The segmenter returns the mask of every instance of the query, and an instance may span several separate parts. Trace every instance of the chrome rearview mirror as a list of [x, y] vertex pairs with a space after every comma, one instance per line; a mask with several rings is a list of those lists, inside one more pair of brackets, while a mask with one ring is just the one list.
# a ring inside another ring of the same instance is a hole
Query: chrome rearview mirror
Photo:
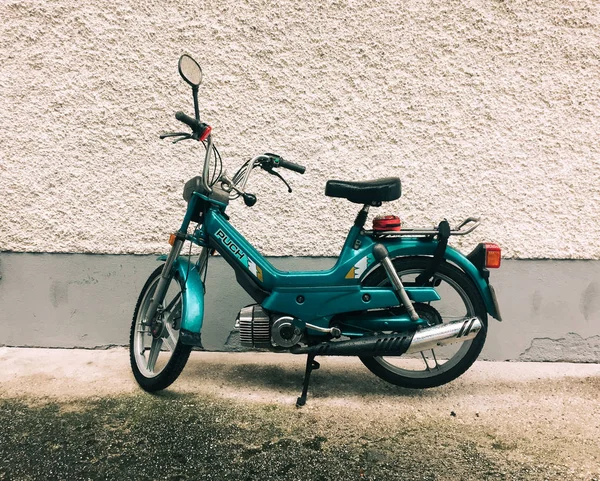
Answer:
[[190, 56], [184, 53], [180, 58], [178, 64], [179, 73], [184, 80], [190, 85], [194, 88], [198, 88], [201, 83], [202, 79], [202, 71], [198, 63]]

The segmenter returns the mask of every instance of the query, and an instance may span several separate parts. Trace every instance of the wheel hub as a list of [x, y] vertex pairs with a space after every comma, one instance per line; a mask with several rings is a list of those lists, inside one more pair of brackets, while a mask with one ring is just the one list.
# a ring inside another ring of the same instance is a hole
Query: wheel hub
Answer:
[[432, 326], [442, 324], [443, 322], [442, 318], [438, 311], [430, 305], [426, 304], [419, 303], [415, 303], [414, 306], [415, 309], [420, 318], [426, 320], [428, 324], [428, 326]]
[[162, 337], [164, 337], [166, 327], [166, 323], [164, 321], [164, 314], [161, 307], [157, 312], [156, 317], [151, 321], [150, 326], [150, 331], [152, 335], [155, 339]]

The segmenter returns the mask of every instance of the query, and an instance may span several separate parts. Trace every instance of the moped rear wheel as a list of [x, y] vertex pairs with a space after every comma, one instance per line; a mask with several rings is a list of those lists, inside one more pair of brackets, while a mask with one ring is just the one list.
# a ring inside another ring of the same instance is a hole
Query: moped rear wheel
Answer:
[[[434, 349], [397, 357], [359, 357], [365, 366], [383, 380], [402, 387], [422, 389], [439, 386], [455, 379], [466, 371], [478, 357], [485, 342], [487, 327], [487, 311], [479, 292], [469, 277], [455, 266], [443, 262], [433, 277], [433, 283], [442, 300], [425, 304], [414, 304], [417, 312], [421, 311], [427, 316], [420, 316], [432, 320], [432, 324], [448, 323], [467, 317], [477, 316], [482, 321], [483, 327], [476, 337], [471, 340]], [[432, 258], [418, 257], [397, 258], [392, 262], [404, 286], [415, 285], [415, 278], [427, 268]], [[365, 278], [364, 285], [373, 286], [383, 286], [390, 284], [383, 269], [379, 269]]]
[[148, 320], [147, 313], [161, 276], [162, 265], [150, 275], [141, 292], [136, 305], [130, 332], [130, 360], [133, 373], [136, 380], [143, 389], [149, 392], [154, 392], [164, 389], [174, 382], [182, 371], [189, 357], [192, 347], [182, 344], [179, 338], [179, 330], [181, 322], [182, 304], [182, 284], [177, 274], [172, 280], [163, 302], [159, 307], [159, 313], [154, 320]]

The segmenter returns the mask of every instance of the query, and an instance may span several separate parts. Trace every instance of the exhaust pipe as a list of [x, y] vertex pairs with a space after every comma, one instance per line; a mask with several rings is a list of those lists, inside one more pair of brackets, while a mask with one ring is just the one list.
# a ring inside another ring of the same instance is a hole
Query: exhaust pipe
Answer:
[[324, 356], [399, 356], [403, 354], [417, 352], [459, 342], [463, 342], [475, 338], [484, 325], [478, 317], [472, 317], [450, 323], [424, 328], [418, 331], [395, 334], [383, 334], [358, 338], [345, 341], [330, 341], [310, 346], [292, 347], [291, 352], [295, 354], [308, 354]]
[[418, 352], [459, 342], [463, 342], [475, 338], [484, 325], [478, 317], [474, 317], [450, 323], [438, 325], [422, 329], [414, 333], [413, 340], [409, 348], [406, 352], [409, 353]]

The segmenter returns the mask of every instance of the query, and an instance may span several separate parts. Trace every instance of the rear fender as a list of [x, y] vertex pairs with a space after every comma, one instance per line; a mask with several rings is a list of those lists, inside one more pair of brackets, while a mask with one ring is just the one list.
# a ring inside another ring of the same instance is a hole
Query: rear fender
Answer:
[[[174, 264], [174, 268], [178, 277], [181, 281], [182, 291], [182, 319], [180, 331], [180, 338], [183, 344], [192, 345], [202, 347], [201, 342], [201, 331], [203, 322], [204, 306], [204, 287], [196, 265], [192, 263], [185, 257], [178, 257]], [[162, 261], [166, 261], [167, 256], [160, 256], [157, 260]]]
[[[497, 320], [502, 321], [499, 312], [496, 306], [494, 295], [487, 281], [478, 270], [463, 254], [449, 246], [445, 249], [444, 259], [454, 264], [468, 275], [475, 285], [480, 293], [486, 307], [488, 313]], [[437, 244], [436, 240], [426, 241], [419, 239], [409, 239], [411, 238], [396, 242], [384, 243], [388, 249], [390, 258], [394, 258], [404, 256], [427, 255], [433, 255]]]

